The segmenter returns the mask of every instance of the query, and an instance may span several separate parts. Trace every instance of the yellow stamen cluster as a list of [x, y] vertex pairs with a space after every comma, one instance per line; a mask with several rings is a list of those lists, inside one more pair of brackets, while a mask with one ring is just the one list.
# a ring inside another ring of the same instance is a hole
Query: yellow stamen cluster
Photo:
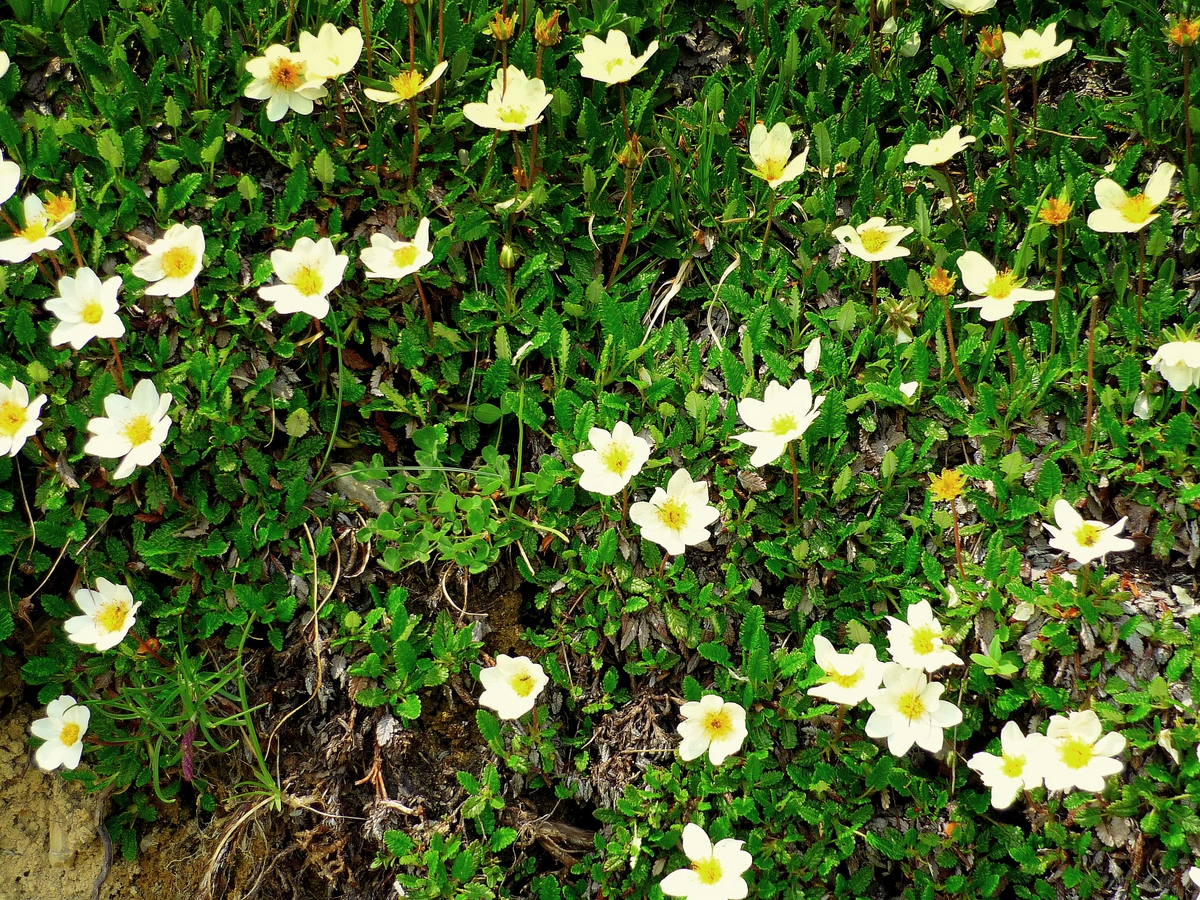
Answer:
[[985, 27], [981, 31], [979, 37], [979, 44], [982, 55], [987, 59], [995, 61], [1002, 58], [1005, 51], [1005, 45], [1002, 28], [998, 27], [990, 28]]
[[954, 289], [957, 280], [957, 276], [938, 266], [926, 279], [926, 284], [929, 290], [937, 296], [942, 297], [948, 296]]
[[1073, 208], [1070, 202], [1060, 200], [1052, 197], [1048, 199], [1046, 204], [1038, 212], [1038, 218], [1043, 222], [1052, 226], [1062, 225], [1070, 216]]
[[1200, 38], [1200, 19], [1191, 19], [1184, 17], [1172, 17], [1169, 26], [1165, 31], [1170, 42], [1181, 48], [1192, 47]]
[[956, 469], [944, 468], [940, 475], [930, 475], [931, 481], [930, 490], [935, 500], [943, 502], [952, 502], [962, 494], [965, 486], [965, 476]]

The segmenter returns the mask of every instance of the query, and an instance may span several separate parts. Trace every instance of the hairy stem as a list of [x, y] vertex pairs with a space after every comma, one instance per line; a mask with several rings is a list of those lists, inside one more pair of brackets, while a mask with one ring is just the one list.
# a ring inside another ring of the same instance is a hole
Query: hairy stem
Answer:
[[955, 376], [965, 399], [971, 401], [971, 394], [961, 373], [957, 357], [952, 318], [948, 295], [942, 297], [947, 335], [947, 345]]
[[1012, 118], [1012, 103], [1008, 85], [1007, 72], [1001, 60], [999, 65], [1005, 100], [1005, 109], [1007, 133], [1007, 151], [1010, 164], [1010, 171], [1015, 177], [1016, 171], [1015, 167], [1014, 136]]
[[1086, 413], [1084, 445], [1084, 454], [1090, 456], [1092, 448], [1091, 444], [1094, 395], [1094, 368], [1096, 329], [1099, 301], [1099, 295], [1095, 294], [1092, 298], [1092, 304], [1090, 320], [1088, 352], [1087, 356]]

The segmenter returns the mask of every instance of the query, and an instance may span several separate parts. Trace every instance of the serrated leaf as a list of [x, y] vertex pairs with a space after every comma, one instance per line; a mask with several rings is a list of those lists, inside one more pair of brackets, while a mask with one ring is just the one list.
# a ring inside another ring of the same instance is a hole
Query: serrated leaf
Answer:
[[168, 96], [165, 101], [164, 106], [164, 119], [167, 125], [172, 128], [179, 128], [182, 123], [182, 111], [173, 96]]
[[335, 168], [331, 156], [326, 148], [323, 148], [317, 155], [313, 162], [313, 173], [323, 187], [327, 188], [333, 183], [335, 176]]
[[110, 129], [106, 129], [97, 140], [97, 149], [101, 157], [116, 172], [124, 167], [124, 145], [118, 134]]

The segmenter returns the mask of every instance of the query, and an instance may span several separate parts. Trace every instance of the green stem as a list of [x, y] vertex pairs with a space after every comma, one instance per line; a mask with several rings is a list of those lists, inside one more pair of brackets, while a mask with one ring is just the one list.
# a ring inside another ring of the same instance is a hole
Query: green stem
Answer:
[[799, 526], [798, 495], [798, 469], [795, 452], [795, 442], [793, 441], [788, 444], [793, 476], [793, 524]]
[[1008, 84], [1006, 68], [1001, 60], [999, 67], [1004, 92], [1007, 133], [1007, 151], [1010, 164], [1010, 171], [1014, 178], [1016, 174], [1014, 146], [1014, 136], [1012, 120], [1012, 104]]
[[1099, 295], [1095, 294], [1092, 298], [1092, 306], [1090, 319], [1088, 353], [1087, 358], [1087, 391], [1084, 445], [1085, 455], [1090, 456], [1091, 452], [1092, 423], [1094, 396], [1094, 368], [1096, 327], [1098, 315]]
[[1054, 294], [1052, 300], [1051, 317], [1050, 355], [1054, 355], [1056, 344], [1056, 338], [1058, 322], [1058, 311], [1059, 295], [1061, 290], [1063, 261], [1065, 238], [1065, 223], [1058, 225], [1057, 255]]

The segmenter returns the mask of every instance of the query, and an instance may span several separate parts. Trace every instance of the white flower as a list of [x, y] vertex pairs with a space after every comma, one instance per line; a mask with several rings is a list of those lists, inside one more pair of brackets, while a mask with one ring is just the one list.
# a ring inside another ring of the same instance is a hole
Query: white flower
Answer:
[[997, 0], [940, 0], [943, 6], [959, 12], [965, 16], [972, 16], [980, 14], [989, 10], [995, 7]]
[[426, 90], [438, 81], [448, 67], [448, 61], [441, 61], [426, 78], [417, 69], [411, 69], [402, 71], [390, 80], [392, 91], [383, 91], [372, 88], [364, 88], [364, 93], [368, 98], [382, 103], [397, 104], [410, 100]]
[[688, 823], [684, 828], [682, 837], [683, 851], [692, 864], [689, 868], [676, 870], [668, 874], [659, 885], [663, 893], [670, 896], [684, 897], [688, 900], [740, 900], [747, 896], [748, 887], [742, 875], [754, 863], [751, 854], [742, 849], [743, 841], [725, 838], [713, 845], [706, 831], [695, 823]]
[[738, 414], [754, 431], [734, 435], [733, 439], [756, 448], [750, 459], [751, 466], [759, 467], [771, 463], [781, 455], [789, 442], [802, 435], [817, 420], [825, 395], [817, 397], [814, 403], [810, 382], [801, 378], [786, 390], [776, 381], [771, 381], [765, 390], [763, 400], [744, 398], [738, 402]]
[[1044, 765], [1045, 784], [1048, 791], [1065, 791], [1073, 788], [1086, 791], [1099, 792], [1103, 790], [1106, 777], [1122, 772], [1124, 763], [1114, 758], [1125, 749], [1126, 741], [1123, 735], [1114, 732], [1104, 735], [1102, 726], [1096, 713], [1090, 709], [1070, 713], [1069, 718], [1057, 715], [1051, 717], [1046, 736], [1049, 753]]
[[548, 679], [542, 667], [524, 656], [514, 658], [499, 653], [494, 666], [480, 671], [479, 678], [485, 689], [479, 699], [480, 705], [495, 710], [501, 719], [518, 719], [533, 708]]
[[746, 714], [744, 708], [737, 703], [724, 701], [719, 695], [710, 694], [702, 697], [701, 701], [684, 702], [679, 711], [683, 719], [676, 728], [683, 740], [679, 748], [681, 758], [685, 761], [695, 759], [707, 751], [710, 762], [715, 766], [721, 765], [726, 758], [739, 750], [747, 734], [745, 723]]
[[709, 538], [707, 527], [719, 517], [719, 511], [708, 504], [708, 482], [693, 482], [687, 470], [678, 469], [669, 480], [666, 491], [660, 487], [656, 488], [650, 501], [633, 503], [629, 511], [629, 519], [641, 527], [643, 537], [663, 547], [668, 554], [679, 555], [685, 552], [686, 546], [701, 543]]
[[40, 427], [41, 421], [38, 417], [42, 406], [47, 398], [40, 394], [31, 401], [26, 386], [21, 382], [14, 378], [9, 386], [0, 385], [0, 455], [15, 456], [24, 445], [29, 437], [33, 436]]
[[972, 135], [961, 136], [961, 126], [953, 126], [941, 137], [924, 144], [914, 144], [905, 155], [904, 162], [927, 166], [940, 166], [977, 139]]
[[1135, 399], [1132, 410], [1133, 414], [1140, 419], [1147, 420], [1151, 418], [1151, 411], [1149, 401], [1149, 396], [1144, 390], [1139, 392]]
[[83, 266], [73, 276], [63, 276], [58, 283], [59, 297], [46, 301], [45, 308], [59, 320], [50, 337], [50, 344], [55, 347], [68, 342], [74, 349], [81, 349], [94, 338], [116, 338], [125, 335], [125, 327], [118, 313], [117, 294], [122, 286], [121, 276], [114, 276], [102, 282], [92, 269]]
[[920, 382], [916, 381], [911, 381], [909, 382], [904, 382], [899, 385], [899, 389], [905, 397], [911, 399], [920, 387]]
[[346, 255], [337, 255], [329, 238], [322, 238], [316, 242], [307, 237], [300, 237], [291, 251], [277, 249], [271, 252], [271, 261], [276, 275], [283, 283], [258, 288], [258, 294], [264, 300], [274, 304], [280, 314], [303, 312], [321, 320], [329, 311], [327, 296], [341, 283], [349, 259]]
[[46, 741], [36, 751], [35, 758], [38, 766], [44, 770], [51, 771], [61, 766], [68, 769], [74, 769], [79, 765], [83, 747], [82, 739], [90, 719], [90, 710], [85, 706], [77, 704], [75, 698], [64, 694], [47, 705], [47, 717], [34, 721], [31, 725], [31, 734]]
[[6, 51], [0, 50], [0, 79], [6, 74], [10, 67], [11, 61]]
[[940, 752], [944, 740], [943, 729], [957, 725], [962, 721], [962, 712], [951, 703], [940, 699], [943, 689], [941, 683], [929, 682], [924, 672], [919, 669], [908, 669], [897, 662], [886, 663], [883, 675], [884, 687], [868, 698], [875, 708], [866, 725], [866, 734], [873, 738], [887, 738], [889, 751], [896, 756], [903, 756], [915, 743], [931, 753]]
[[942, 640], [942, 626], [933, 614], [928, 600], [922, 600], [906, 609], [906, 622], [891, 616], [886, 617], [890, 625], [888, 636], [890, 654], [895, 661], [908, 668], [924, 670], [931, 673], [945, 666], [961, 665], [962, 661]]
[[105, 417], [90, 418], [87, 427], [92, 436], [83, 448], [85, 453], [104, 458], [123, 458], [113, 475], [114, 480], [127, 477], [139, 466], [146, 466], [158, 458], [172, 422], [166, 414], [172, 400], [170, 392], [159, 395], [152, 381], [144, 379], [137, 383], [130, 398], [117, 394], [111, 394], [104, 398]]
[[417, 272], [434, 259], [429, 249], [429, 219], [421, 218], [412, 241], [393, 240], [380, 233], [372, 234], [371, 245], [360, 253], [360, 258], [367, 269], [367, 278], [399, 279]]
[[1058, 499], [1053, 508], [1056, 525], [1044, 523], [1044, 527], [1053, 535], [1048, 545], [1065, 552], [1075, 561], [1082, 564], [1101, 557], [1110, 552], [1121, 552], [1133, 549], [1135, 545], [1134, 541], [1119, 536], [1128, 517], [1123, 517], [1115, 524], [1110, 527], [1099, 521], [1084, 520], [1069, 502], [1064, 499]]
[[7, 202], [15, 193], [20, 181], [21, 175], [20, 167], [16, 162], [5, 159], [2, 152], [0, 152], [0, 204]]
[[921, 36], [919, 32], [911, 34], [902, 41], [899, 46], [899, 53], [906, 58], [912, 58], [919, 52], [921, 45]]
[[650, 57], [655, 53], [659, 45], [657, 40], [652, 40], [643, 54], [638, 57], [633, 57], [627, 35], [616, 29], [608, 31], [605, 42], [593, 35], [585, 35], [582, 40], [582, 51], [575, 54], [582, 67], [580, 76], [612, 85], [629, 81], [641, 71]]
[[[1200, 888], [1200, 867], [1193, 866], [1188, 869], [1187, 875], [1188, 879], [1192, 882], [1193, 886]], [[1200, 753], [1200, 747], [1198, 747], [1198, 753]]]
[[62, 241], [52, 236], [56, 229], [48, 216], [42, 201], [35, 195], [26, 195], [23, 202], [24, 218], [24, 226], [11, 237], [0, 242], [0, 261], [16, 263], [26, 261], [35, 253], [58, 250]]
[[482, 127], [504, 131], [522, 131], [542, 120], [541, 114], [554, 96], [546, 92], [544, 82], [537, 78], [530, 79], [517, 67], [509, 65], [505, 71], [496, 73], [485, 103], [467, 103], [463, 108], [463, 113], [467, 119]]
[[1041, 35], [1032, 29], [1027, 29], [1019, 36], [1011, 32], [1003, 32], [1004, 45], [1003, 66], [1010, 68], [1031, 68], [1053, 60], [1067, 53], [1073, 44], [1069, 39], [1057, 44], [1056, 23], [1050, 23]]
[[1091, 212], [1086, 222], [1093, 231], [1105, 233], [1136, 233], [1159, 217], [1154, 211], [1168, 196], [1176, 169], [1171, 163], [1160, 162], [1148, 180], [1143, 193], [1130, 196], [1115, 182], [1107, 178], [1100, 179], [1095, 186], [1095, 196], [1100, 208]]
[[812, 374], [817, 370], [820, 362], [822, 347], [821, 338], [818, 336], [813, 338], [804, 351], [802, 362], [805, 374]]
[[1189, 387], [1200, 387], [1200, 341], [1190, 339], [1163, 343], [1148, 361], [1151, 368], [1156, 370], [1165, 378], [1172, 388], [1181, 393], [1187, 391]]
[[193, 289], [196, 277], [203, 267], [205, 240], [203, 229], [198, 225], [186, 226], [180, 222], [171, 226], [162, 237], [149, 245], [146, 250], [147, 256], [137, 261], [131, 269], [133, 275], [150, 283], [143, 293], [154, 296], [182, 297]]
[[333, 24], [325, 23], [316, 36], [304, 30], [300, 33], [298, 41], [300, 54], [306, 59], [310, 76], [317, 79], [333, 79], [349, 73], [359, 60], [363, 47], [362, 35], [357, 27], [351, 27], [341, 34]]
[[909, 250], [898, 243], [913, 232], [912, 228], [886, 225], [886, 219], [882, 217], [873, 217], [857, 227], [846, 225], [833, 230], [833, 235], [851, 255], [863, 260], [874, 262], [897, 258], [909, 255]]
[[646, 440], [635, 435], [627, 423], [618, 421], [611, 433], [601, 428], [590, 428], [588, 436], [592, 449], [577, 452], [572, 457], [572, 461], [584, 470], [579, 479], [580, 487], [591, 492], [611, 497], [624, 489], [633, 476], [638, 474], [650, 456], [651, 446]]
[[68, 638], [75, 643], [94, 645], [97, 651], [102, 652], [119, 645], [135, 622], [135, 616], [142, 603], [134, 601], [128, 586], [113, 583], [100, 576], [96, 582], [96, 590], [81, 588], [74, 593], [74, 600], [84, 614], [69, 619], [63, 624]]
[[777, 123], [769, 132], [764, 124], [759, 121], [752, 129], [749, 142], [749, 154], [756, 168], [745, 170], [766, 181], [772, 189], [793, 180], [803, 174], [806, 168], [809, 146], [796, 156], [791, 158], [792, 133], [784, 122]]
[[824, 698], [840, 705], [855, 706], [879, 690], [885, 664], [878, 660], [875, 649], [870, 643], [859, 643], [851, 653], [837, 653], [828, 639], [821, 635], [816, 635], [813, 640], [816, 664], [825, 672], [825, 677], [819, 685], [808, 690], [807, 695]]
[[1032, 790], [1042, 785], [1042, 766], [1047, 750], [1045, 737], [1036, 733], [1026, 736], [1015, 722], [1007, 721], [1001, 732], [1002, 756], [981, 752], [975, 753], [968, 762], [969, 767], [979, 773], [984, 785], [991, 788], [991, 803], [995, 809], [1004, 809], [1011, 805], [1021, 790]]
[[1025, 279], [1018, 279], [1011, 270], [998, 271], [988, 260], [976, 251], [967, 251], [959, 258], [957, 266], [962, 274], [962, 283], [972, 294], [981, 295], [978, 299], [956, 304], [954, 308], [978, 308], [982, 319], [986, 321], [998, 321], [1013, 314], [1016, 303], [1045, 300], [1054, 297], [1054, 290], [1033, 290], [1022, 287]]
[[328, 91], [322, 86], [324, 78], [316, 76], [309, 68], [309, 63], [303, 54], [290, 52], [284, 45], [275, 44], [268, 47], [264, 56], [250, 59], [246, 64], [246, 69], [254, 79], [245, 87], [244, 96], [257, 100], [268, 100], [267, 117], [271, 122], [280, 121], [290, 108], [299, 114], [306, 115], [312, 113], [314, 100], [325, 97]]

